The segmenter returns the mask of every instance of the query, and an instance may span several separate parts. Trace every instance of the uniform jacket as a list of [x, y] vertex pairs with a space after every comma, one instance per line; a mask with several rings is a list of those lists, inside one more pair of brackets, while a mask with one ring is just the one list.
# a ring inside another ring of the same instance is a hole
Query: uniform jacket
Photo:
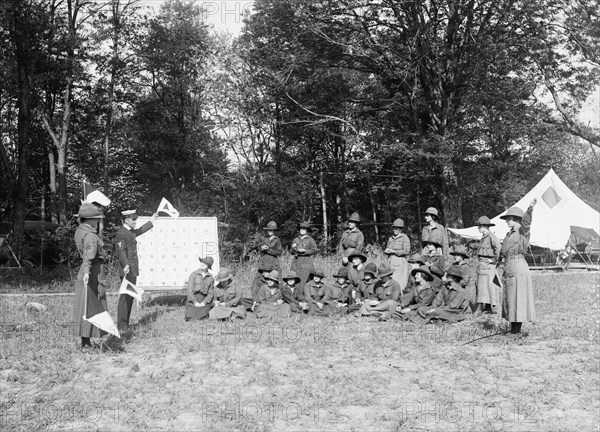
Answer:
[[[294, 259], [292, 263], [292, 270], [298, 272], [302, 270], [309, 271], [314, 271], [314, 264], [311, 256], [316, 254], [318, 251], [316, 243], [313, 238], [307, 235], [308, 236], [299, 236], [294, 239], [292, 243], [296, 245], [296, 248], [291, 249]], [[299, 252], [298, 249], [304, 249], [304, 252]]]
[[311, 280], [305, 284], [304, 289], [304, 297], [307, 302], [312, 303], [320, 302], [324, 295], [325, 286], [323, 282], [317, 284], [313, 281], [315, 280]]
[[363, 251], [364, 241], [364, 235], [357, 227], [351, 230], [347, 229], [343, 232], [338, 249], [338, 252], [342, 254], [346, 257], [354, 253], [358, 253]]
[[346, 284], [341, 285], [336, 281], [331, 284], [325, 287], [325, 293], [322, 302], [325, 304], [335, 304], [338, 302], [345, 303], [349, 303], [349, 293], [351, 286]]
[[478, 257], [485, 258], [489, 258], [497, 261], [499, 257], [501, 250], [501, 246], [499, 241], [495, 235], [491, 232], [483, 236], [480, 242], [478, 247], [477, 252]]
[[280, 288], [275, 288], [274, 293], [271, 293], [271, 290], [267, 284], [263, 284], [260, 288], [258, 292], [257, 299], [258, 304], [264, 303], [262, 304], [275, 304], [279, 300], [283, 300], [283, 296]]
[[449, 255], [449, 249], [448, 236], [446, 230], [444, 226], [436, 222], [433, 226], [427, 225], [423, 227], [422, 234], [422, 242], [434, 242], [440, 244], [442, 248], [443, 255], [445, 260], [447, 260]]
[[523, 255], [526, 253], [529, 243], [531, 222], [532, 220], [532, 208], [528, 208], [521, 221], [521, 226], [518, 231], [512, 230], [507, 234], [503, 241], [501, 251], [502, 257], [505, 261], [512, 256], [519, 255]]
[[99, 260], [104, 260], [103, 242], [102, 241], [94, 229], [94, 228], [86, 224], [80, 224], [75, 233], [74, 239], [78, 252], [82, 259], [82, 263], [81, 268], [84, 273], [90, 273], [90, 269], [93, 263]]
[[283, 250], [282, 245], [280, 239], [276, 236], [271, 236], [273, 237], [263, 239], [263, 244], [268, 246], [268, 249], [264, 250], [259, 250], [261, 257], [259, 263], [259, 268], [267, 268], [280, 269], [278, 258], [282, 254]]
[[129, 265], [130, 276], [135, 277], [139, 276], [139, 264], [137, 252], [137, 242], [136, 237], [152, 229], [153, 225], [151, 221], [147, 221], [142, 227], [136, 229], [130, 230], [123, 225], [118, 231], [115, 237], [115, 247], [119, 265], [118, 268], [120, 277], [124, 277], [124, 266]]
[[197, 301], [209, 304], [213, 302], [214, 294], [214, 277], [209, 273], [203, 276], [199, 269], [193, 272], [192, 272], [188, 279], [187, 292], [188, 301], [193, 302]]
[[382, 301], [392, 300], [397, 301], [399, 300], [401, 293], [401, 287], [399, 283], [394, 279], [390, 278], [387, 282], [381, 284], [378, 289], [377, 293], [377, 297]]
[[303, 290], [297, 286], [292, 290], [289, 285], [285, 284], [281, 289], [282, 296], [284, 301], [289, 304], [293, 304], [297, 305], [301, 302], [305, 302], [305, 298]]
[[423, 306], [430, 306], [436, 296], [436, 294], [432, 286], [427, 282], [423, 282], [420, 286], [416, 282], [413, 286], [411, 292], [406, 294], [401, 297], [400, 306], [403, 308], [408, 308], [412, 310], [415, 310]]
[[462, 311], [466, 310], [469, 304], [468, 295], [465, 289], [455, 282], [452, 281], [445, 284], [432, 302], [431, 307], [436, 308], [443, 306]]
[[386, 248], [390, 249], [394, 252], [388, 255], [389, 260], [392, 267], [402, 266], [406, 264], [406, 257], [410, 252], [410, 241], [407, 235], [402, 233], [397, 236], [393, 236], [389, 238], [387, 244]]
[[218, 284], [215, 288], [215, 299], [220, 302], [224, 302], [226, 307], [236, 307], [240, 305], [243, 293], [243, 288], [234, 282], [233, 282], [225, 289], [221, 288]]

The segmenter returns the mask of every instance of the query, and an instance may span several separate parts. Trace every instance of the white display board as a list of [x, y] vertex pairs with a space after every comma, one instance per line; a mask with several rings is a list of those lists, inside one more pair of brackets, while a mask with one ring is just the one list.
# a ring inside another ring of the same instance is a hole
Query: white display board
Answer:
[[[137, 285], [147, 290], [158, 290], [181, 289], [187, 286], [187, 280], [191, 272], [199, 268], [199, 257], [211, 256], [214, 260], [211, 273], [217, 275], [219, 268], [218, 227], [216, 217], [185, 217], [173, 218], [160, 216], [152, 229], [137, 237], [140, 274], [137, 279]], [[150, 219], [149, 217], [138, 217], [136, 227], [140, 227]]]

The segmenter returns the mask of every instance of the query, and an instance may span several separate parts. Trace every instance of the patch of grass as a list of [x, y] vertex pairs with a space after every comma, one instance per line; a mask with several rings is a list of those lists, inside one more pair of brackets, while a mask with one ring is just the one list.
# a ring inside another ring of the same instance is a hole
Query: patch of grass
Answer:
[[[252, 317], [234, 322], [184, 322], [183, 314], [184, 297], [178, 294], [158, 295], [132, 311], [133, 334], [123, 353], [81, 352], [69, 331], [73, 297], [34, 297], [48, 308], [44, 313], [29, 312], [24, 305], [33, 297], [0, 297], [1, 342], [0, 347], [0, 402], [2, 430], [70, 429], [75, 430], [246, 430], [250, 431], [379, 430], [495, 430], [514, 431], [545, 430], [592, 430], [597, 423], [599, 384], [597, 310], [592, 307], [597, 290], [592, 274], [533, 274], [538, 322], [523, 325], [529, 335], [521, 341], [510, 341], [504, 336], [494, 336], [460, 347], [469, 340], [508, 329], [506, 323], [494, 317], [447, 326], [414, 326], [392, 321], [383, 324], [372, 318], [298, 316], [269, 322]], [[234, 268], [236, 278], [249, 285], [254, 276], [251, 266]], [[330, 275], [337, 264], [324, 258], [318, 263]], [[108, 309], [115, 318], [117, 296], [108, 296]]]

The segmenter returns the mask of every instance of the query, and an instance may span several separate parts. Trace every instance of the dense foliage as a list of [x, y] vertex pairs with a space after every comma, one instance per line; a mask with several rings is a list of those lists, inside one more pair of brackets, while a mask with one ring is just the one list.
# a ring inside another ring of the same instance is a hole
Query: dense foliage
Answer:
[[599, 200], [598, 130], [576, 121], [581, 104], [597, 89], [600, 76], [599, 3], [585, 0], [450, 0], [417, 2], [345, 0], [257, 0], [239, 38], [218, 34], [204, 23], [202, 11], [192, 2], [167, 0], [155, 14], [133, 0], [86, 2], [82, 0], [9, 0], [0, 12], [0, 168], [0, 220], [12, 221], [15, 249], [22, 251], [24, 219], [46, 220], [66, 224], [79, 205], [81, 180], [88, 180], [114, 200], [107, 214], [117, 223], [119, 210], [136, 206], [143, 214], [153, 212], [163, 195], [185, 216], [216, 216], [228, 226], [222, 228], [224, 244], [248, 243], [268, 220], [277, 220], [287, 241], [300, 220], [310, 220], [318, 229], [314, 236], [330, 247], [348, 214], [357, 210], [367, 222], [364, 230], [369, 243], [383, 242], [387, 235], [386, 225], [398, 217], [406, 219], [410, 235], [419, 232], [420, 214], [427, 206], [438, 206], [449, 226], [470, 225], [480, 214], [494, 215], [517, 200], [552, 167], [571, 188], [594, 207]]

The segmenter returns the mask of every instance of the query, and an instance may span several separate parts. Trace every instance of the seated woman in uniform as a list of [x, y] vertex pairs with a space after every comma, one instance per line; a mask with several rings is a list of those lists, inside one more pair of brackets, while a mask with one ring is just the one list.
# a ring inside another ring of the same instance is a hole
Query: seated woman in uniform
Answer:
[[377, 300], [377, 289], [380, 281], [376, 278], [377, 272], [377, 266], [373, 263], [369, 263], [363, 267], [363, 278], [357, 289], [352, 289], [351, 294], [353, 301], [348, 310], [348, 313], [359, 311], [363, 304], [369, 303], [372, 300]]
[[246, 315], [246, 309], [242, 302], [242, 295], [243, 291], [241, 286], [233, 281], [233, 276], [229, 270], [225, 268], [221, 268], [216, 279], [215, 296], [214, 306], [209, 312], [210, 319], [244, 318]]
[[466, 289], [461, 286], [460, 282], [463, 278], [461, 269], [456, 266], [450, 266], [444, 277], [444, 285], [441, 291], [438, 293], [430, 306], [420, 307], [417, 311], [420, 318], [414, 321], [418, 322], [425, 323], [435, 320], [453, 323], [464, 320], [469, 304], [468, 295]]
[[402, 296], [396, 311], [393, 315], [394, 318], [405, 320], [410, 320], [417, 314], [417, 310], [421, 307], [430, 306], [436, 294], [430, 283], [433, 279], [433, 276], [425, 265], [411, 271], [411, 275], [415, 277], [415, 283], [412, 288], [411, 292]]
[[266, 284], [261, 286], [258, 292], [256, 305], [253, 307], [257, 317], [263, 318], [266, 317], [289, 317], [291, 313], [290, 305], [284, 302], [283, 296], [279, 286], [279, 273], [277, 270], [273, 270], [265, 275]]
[[301, 282], [301, 278], [293, 270], [289, 274], [282, 278], [284, 284], [281, 289], [283, 300], [289, 305], [292, 312], [299, 313], [308, 313], [309, 308], [304, 296], [303, 290], [297, 286]]
[[324, 272], [320, 268], [310, 273], [308, 282], [304, 285], [304, 297], [309, 309], [308, 308], [308, 313], [312, 315], [317, 314], [321, 314], [321, 308], [317, 304], [323, 299], [325, 287], [324, 282]]
[[347, 313], [351, 287], [348, 280], [348, 273], [346, 267], [342, 267], [332, 276], [336, 279], [332, 284], [326, 285], [323, 300], [317, 304], [324, 314], [330, 315], [333, 314], [345, 314]]
[[188, 279], [187, 294], [188, 304], [185, 311], [185, 321], [204, 319], [209, 316], [209, 311], [213, 308], [214, 288], [214, 280], [212, 275], [209, 271], [214, 262], [213, 258], [209, 256], [204, 258], [199, 258], [200, 263], [198, 269], [191, 273]]
[[424, 241], [423, 243], [424, 245], [422, 253], [422, 258], [425, 262], [425, 264], [429, 267], [436, 265], [441, 268], [445, 270], [445, 259], [443, 253], [443, 248], [441, 244], [431, 241]]
[[360, 310], [357, 314], [364, 316], [369, 315], [379, 316], [380, 321], [388, 320], [392, 314], [396, 310], [401, 293], [401, 288], [399, 283], [394, 279], [392, 279], [393, 269], [386, 263], [379, 266], [378, 275], [380, 282], [377, 292], [378, 301], [371, 301], [367, 304], [363, 304]]
[[450, 253], [454, 257], [454, 261], [452, 265], [458, 266], [461, 270], [463, 274], [463, 278], [460, 283], [462, 287], [467, 287], [470, 280], [471, 268], [469, 262], [470, 258], [464, 245], [455, 245]]

